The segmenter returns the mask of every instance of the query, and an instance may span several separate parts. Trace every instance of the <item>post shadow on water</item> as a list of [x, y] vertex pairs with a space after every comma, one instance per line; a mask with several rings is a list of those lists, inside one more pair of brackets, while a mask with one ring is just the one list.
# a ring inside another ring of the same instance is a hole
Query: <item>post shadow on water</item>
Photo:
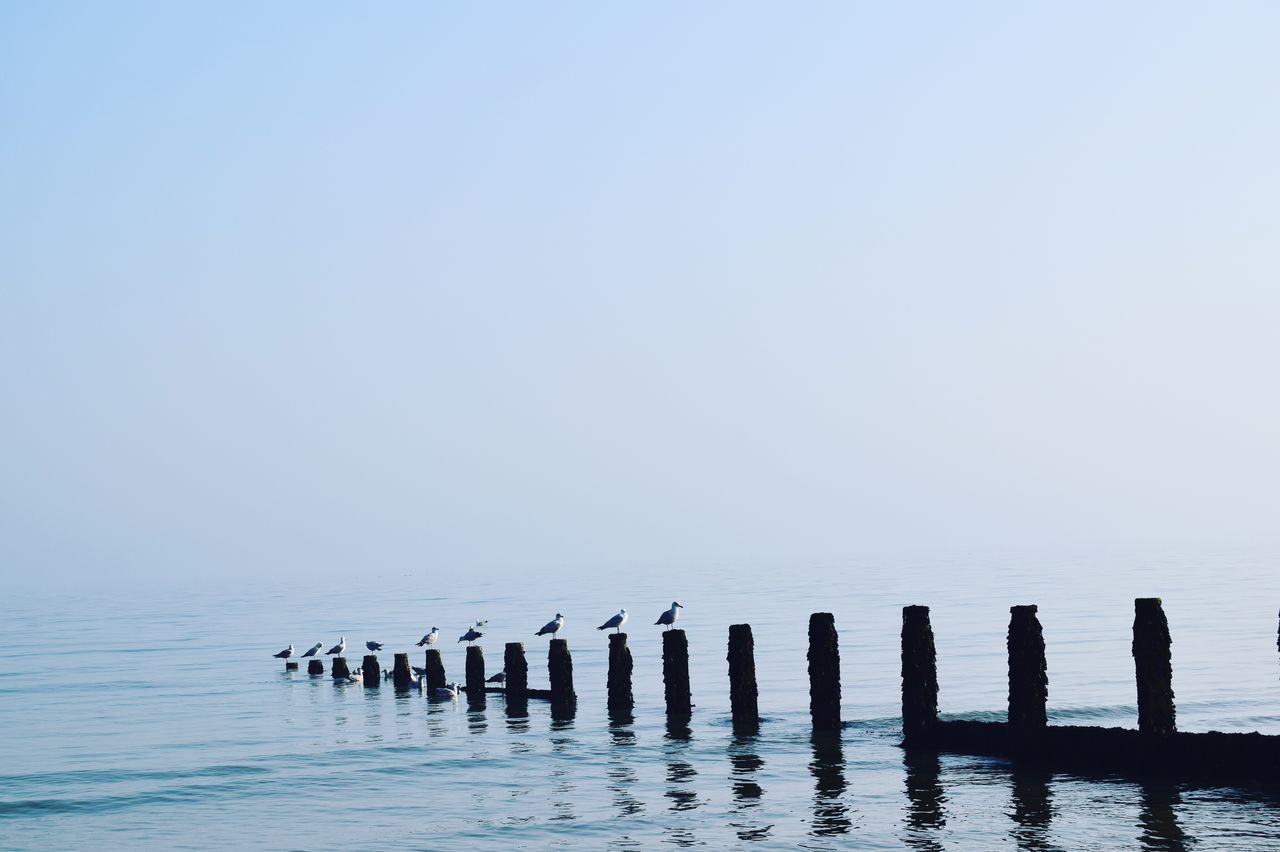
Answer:
[[938, 755], [933, 752], [907, 749], [904, 753], [905, 785], [907, 805], [904, 817], [905, 830], [903, 842], [912, 848], [932, 851], [944, 849], [936, 833], [946, 826], [946, 797], [940, 782], [941, 765]]
[[575, 788], [573, 782], [574, 770], [567, 758], [578, 741], [571, 735], [574, 725], [572, 717], [557, 719], [553, 717], [551, 728], [551, 752], [557, 758], [551, 771], [553, 820], [572, 820], [576, 818], [574, 810]]
[[[702, 804], [692, 785], [698, 773], [686, 758], [692, 736], [689, 716], [682, 714], [669, 714], [667, 718], [666, 731], [664, 738], [667, 761], [666, 781], [668, 785], [665, 795], [671, 802], [669, 811], [678, 814], [694, 810]], [[688, 823], [669, 825], [667, 831], [671, 843], [682, 847], [696, 845], [698, 841]]]
[[1143, 849], [1177, 852], [1187, 849], [1191, 841], [1186, 837], [1177, 819], [1176, 810], [1181, 804], [1181, 794], [1178, 787], [1172, 784], [1157, 782], [1144, 782], [1140, 785], [1139, 840]]
[[815, 790], [812, 825], [810, 833], [815, 836], [829, 836], [847, 833], [852, 827], [848, 804], [842, 800], [847, 787], [841, 732], [837, 731], [814, 731], [812, 737], [813, 759], [808, 767], [815, 780]]
[[1052, 795], [1049, 784], [1053, 774], [1042, 767], [1015, 765], [1011, 772], [1011, 809], [1009, 813], [1015, 825], [1010, 834], [1020, 850], [1049, 850], [1059, 848], [1049, 840], [1049, 830], [1054, 814]]
[[731, 786], [735, 813], [740, 820], [730, 824], [741, 841], [767, 840], [774, 824], [762, 825], [755, 820], [755, 812], [761, 808], [764, 791], [759, 782], [759, 774], [765, 763], [758, 753], [758, 737], [749, 735], [735, 735], [728, 748]]
[[626, 752], [635, 746], [636, 734], [629, 724], [612, 722], [609, 726], [610, 742], [610, 765], [607, 771], [609, 782], [607, 786], [614, 797], [613, 802], [622, 817], [632, 816], [645, 810], [643, 804], [634, 794], [633, 790], [638, 781], [638, 775], [630, 764], [630, 759]]

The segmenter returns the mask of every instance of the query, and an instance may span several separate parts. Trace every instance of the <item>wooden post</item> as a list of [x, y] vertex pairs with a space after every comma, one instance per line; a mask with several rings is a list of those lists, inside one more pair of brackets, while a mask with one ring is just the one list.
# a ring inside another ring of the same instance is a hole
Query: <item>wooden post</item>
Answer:
[[523, 642], [511, 642], [506, 644], [504, 655], [504, 669], [506, 673], [505, 692], [509, 703], [513, 701], [522, 702], [527, 700], [528, 692], [528, 666], [525, 656]]
[[285, 666], [285, 671], [295, 671], [299, 669], [299, 663], [296, 661], [286, 661]]
[[333, 659], [331, 670], [332, 677], [336, 680], [346, 680], [350, 678], [350, 672], [346, 658], [342, 656], [338, 656]]
[[381, 679], [381, 671], [379, 665], [378, 659], [376, 655], [364, 655], [362, 665], [362, 679], [364, 687], [376, 687], [380, 685]]
[[615, 720], [630, 719], [634, 706], [634, 697], [632, 683], [633, 659], [628, 645], [627, 634], [623, 633], [609, 634], [609, 646], [607, 684], [607, 703], [608, 715]]
[[936, 650], [927, 606], [903, 606], [903, 623], [901, 636], [902, 654], [902, 709], [904, 741], [909, 745], [927, 739], [936, 727], [938, 683], [936, 665]]
[[1036, 605], [1011, 606], [1011, 618], [1007, 640], [1009, 672], [1008, 719], [1010, 732], [1016, 740], [1033, 739], [1044, 733], [1047, 723], [1047, 668], [1042, 627], [1038, 620]]
[[749, 624], [737, 624], [729, 626], [727, 659], [730, 685], [730, 698], [734, 730], [740, 733], [757, 729], [759, 724], [758, 701], [758, 689], [755, 671], [753, 635]]
[[413, 675], [410, 666], [408, 653], [394, 653], [393, 678], [393, 682], [395, 687], [399, 689], [404, 689], [410, 687], [413, 682]]
[[483, 699], [485, 694], [485, 667], [483, 647], [475, 645], [467, 646], [465, 669], [466, 690], [472, 699]]
[[686, 633], [681, 629], [674, 629], [663, 632], [663, 669], [666, 705], [668, 714], [679, 717], [687, 717], [691, 715], [692, 708], [688, 667], [688, 649]]
[[1140, 598], [1135, 600], [1135, 615], [1132, 650], [1135, 662], [1139, 720], [1139, 730], [1145, 734], [1164, 735], [1175, 733], [1176, 729], [1174, 695], [1172, 688], [1171, 652], [1171, 638], [1166, 617], [1159, 598]]
[[432, 648], [425, 651], [426, 688], [432, 690], [439, 688], [446, 688], [446, 674], [442, 659], [441, 650]]
[[551, 639], [548, 652], [548, 667], [551, 696], [551, 706], [553, 718], [564, 718], [572, 716], [576, 708], [576, 696], [573, 683], [573, 665], [566, 639]]
[[810, 706], [814, 730], [839, 730], [841, 726], [840, 709], [841, 694], [838, 637], [834, 622], [834, 616], [830, 613], [815, 613], [810, 616], [809, 629], [808, 667], [810, 680]]
[[310, 659], [308, 665], [308, 675], [323, 675], [324, 671], [324, 662], [319, 659]]

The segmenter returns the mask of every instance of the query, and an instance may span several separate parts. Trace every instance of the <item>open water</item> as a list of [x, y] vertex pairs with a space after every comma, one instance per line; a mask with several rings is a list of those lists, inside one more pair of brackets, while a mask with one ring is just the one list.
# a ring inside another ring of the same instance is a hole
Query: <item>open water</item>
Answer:
[[[511, 572], [501, 581], [439, 570], [393, 577], [360, 571], [340, 583], [159, 585], [146, 592], [58, 590], [10, 598], [0, 630], [11, 664], [0, 676], [0, 847], [17, 849], [208, 848], [316, 849], [701, 848], [1130, 849], [1280, 849], [1280, 810], [1273, 792], [1027, 772], [996, 760], [962, 756], [908, 757], [897, 746], [900, 606], [913, 602], [932, 606], [944, 714], [1000, 719], [1006, 699], [1005, 638], [1010, 604], [1038, 603], [1048, 648], [1051, 722], [1134, 726], [1136, 718], [1129, 648], [1133, 597], [1161, 595], [1172, 626], [1179, 725], [1184, 730], [1280, 730], [1280, 672], [1276, 643], [1280, 577], [1267, 559], [1219, 556], [1195, 561], [1128, 559], [996, 564], [976, 560], [924, 565], [832, 566], [780, 571], [712, 569], [557, 577], [554, 572]], [[450, 679], [462, 680], [463, 646], [453, 642], [475, 618], [490, 620], [483, 640], [491, 672], [499, 669], [504, 641], [526, 641], [532, 686], [546, 685], [545, 641], [531, 634], [558, 610], [565, 613], [579, 701], [574, 721], [554, 722], [545, 703], [531, 700], [527, 716], [509, 716], [499, 695], [478, 706], [347, 684], [285, 671], [270, 655], [291, 642], [299, 650], [346, 635], [353, 669], [368, 638], [385, 642], [385, 667], [415, 640], [438, 624]], [[838, 742], [814, 741], [809, 732], [805, 652], [808, 613], [834, 611], [841, 637], [845, 730]], [[689, 726], [668, 726], [663, 710], [659, 628], [650, 624], [674, 597], [683, 603], [696, 711]], [[729, 724], [725, 648], [728, 624], [753, 624], [764, 726], [756, 737], [736, 737]], [[593, 627], [626, 605], [637, 702], [633, 724], [610, 725], [605, 712], [606, 639]]]

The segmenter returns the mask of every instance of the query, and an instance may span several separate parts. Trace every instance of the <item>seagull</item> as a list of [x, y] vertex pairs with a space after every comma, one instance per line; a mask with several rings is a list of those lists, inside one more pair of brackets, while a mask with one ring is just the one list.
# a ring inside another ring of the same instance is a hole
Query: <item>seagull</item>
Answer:
[[431, 645], [437, 641], [439, 634], [439, 628], [433, 626], [428, 634], [424, 635], [420, 641], [415, 644], [419, 647]]
[[564, 622], [564, 616], [558, 612], [554, 620], [544, 625], [535, 635], [540, 636], [548, 633], [552, 634], [554, 638], [558, 632], [563, 626]]
[[419, 677], [423, 679], [426, 675], [426, 669], [418, 667], [411, 667], [413, 672]]
[[473, 627], [468, 629], [466, 633], [459, 637], [458, 642], [466, 641], [470, 643], [484, 635]]
[[459, 696], [459, 685], [455, 682], [445, 687], [438, 687], [433, 689], [432, 693], [435, 697], [455, 699]]
[[683, 608], [682, 604], [673, 601], [671, 608], [660, 615], [658, 619], [654, 624], [657, 625], [663, 625], [670, 627], [674, 625], [678, 618], [678, 610]]
[[488, 623], [488, 619], [482, 619], [476, 621], [474, 625], [477, 628], [485, 627]]
[[301, 655], [304, 658], [312, 657], [316, 655], [321, 648], [323, 644], [318, 642], [313, 646], [306, 652]]
[[493, 683], [504, 684], [506, 679], [506, 674], [504, 670], [488, 678], [486, 682], [489, 683]]
[[326, 653], [326, 655], [340, 655], [344, 654], [346, 646], [345, 637], [340, 637], [339, 643], [331, 648]]
[[383, 645], [377, 642], [373, 641], [366, 641], [366, 648], [371, 651], [378, 651], [383, 649]]
[[294, 655], [294, 648], [291, 643], [287, 648], [274, 655], [273, 657], [287, 660]]
[[620, 632], [620, 627], [627, 622], [628, 618], [627, 612], [624, 607], [619, 612], [597, 628], [599, 630], [604, 630], [612, 628]]

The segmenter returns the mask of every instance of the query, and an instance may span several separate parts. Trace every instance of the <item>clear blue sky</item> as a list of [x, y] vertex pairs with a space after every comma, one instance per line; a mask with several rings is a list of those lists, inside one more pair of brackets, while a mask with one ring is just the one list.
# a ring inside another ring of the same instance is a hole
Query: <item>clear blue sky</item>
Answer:
[[0, 573], [65, 577], [211, 572], [343, 575], [357, 568], [684, 565], [740, 561], [769, 566], [1012, 548], [1276, 544], [1280, 501], [1280, 242], [1279, 4], [1267, 3], [396, 4], [39, 3], [0, 6]]

